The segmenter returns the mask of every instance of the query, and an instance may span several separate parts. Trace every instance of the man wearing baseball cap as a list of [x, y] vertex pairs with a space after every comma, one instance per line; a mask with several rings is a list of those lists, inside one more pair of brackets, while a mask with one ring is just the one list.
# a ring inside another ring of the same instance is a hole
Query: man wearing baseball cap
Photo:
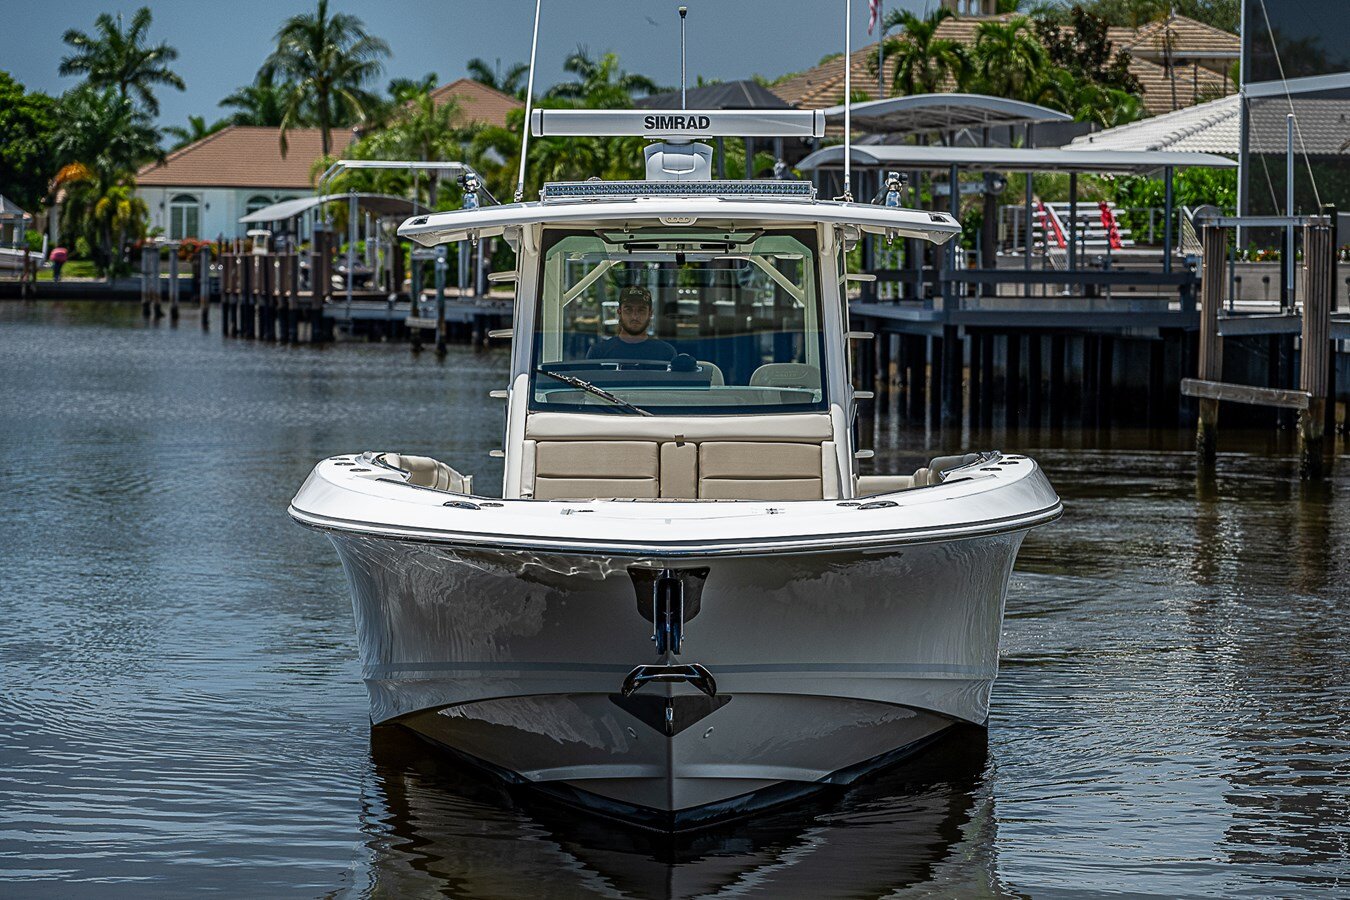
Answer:
[[591, 348], [587, 355], [588, 359], [612, 359], [670, 361], [676, 354], [675, 348], [667, 342], [649, 337], [647, 331], [652, 318], [652, 299], [649, 291], [641, 285], [629, 285], [620, 290], [618, 318], [619, 330], [617, 335], [600, 342]]

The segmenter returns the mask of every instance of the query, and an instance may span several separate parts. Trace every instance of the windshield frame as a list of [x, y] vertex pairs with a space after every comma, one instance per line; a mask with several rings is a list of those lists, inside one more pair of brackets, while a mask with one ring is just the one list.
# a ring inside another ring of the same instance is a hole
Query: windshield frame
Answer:
[[[630, 416], [630, 411], [609, 404], [549, 402], [538, 399], [537, 385], [549, 377], [538, 373], [540, 367], [552, 364], [544, 362], [544, 355], [551, 351], [560, 356], [561, 323], [556, 320], [565, 304], [552, 311], [544, 306], [549, 287], [548, 257], [555, 246], [571, 236], [597, 237], [599, 232], [632, 234], [637, 242], [645, 231], [671, 241], [672, 234], [688, 230], [690, 236], [710, 239], [715, 233], [753, 235], [755, 241], [772, 236], [790, 236], [804, 247], [809, 258], [809, 272], [803, 272], [803, 286], [809, 302], [801, 302], [803, 329], [787, 333], [801, 335], [803, 360], [819, 369], [819, 399], [804, 403], [751, 404], [644, 404], [639, 390], [625, 395], [624, 400], [635, 403], [655, 416], [728, 416], [818, 413], [830, 411], [831, 356], [826, 347], [828, 313], [822, 279], [822, 241], [817, 228], [787, 225], [779, 227], [668, 226], [660, 222], [628, 222], [605, 228], [569, 227], [543, 228], [536, 260], [530, 333], [524, 336], [528, 378], [527, 409], [531, 412], [551, 412]], [[562, 284], [553, 286], [561, 294]]]

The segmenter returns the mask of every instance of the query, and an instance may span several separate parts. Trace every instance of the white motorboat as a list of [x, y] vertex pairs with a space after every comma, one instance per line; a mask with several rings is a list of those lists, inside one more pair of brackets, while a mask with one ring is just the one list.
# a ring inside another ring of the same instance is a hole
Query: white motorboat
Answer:
[[[418, 216], [399, 233], [425, 245], [502, 236], [518, 253], [510, 381], [505, 387], [504, 476], [500, 495], [474, 491], [471, 477], [446, 462], [392, 452], [364, 452], [321, 461], [291, 503], [291, 516], [331, 537], [351, 584], [362, 664], [375, 725], [400, 724], [496, 773], [612, 816], [668, 830], [692, 827], [857, 777], [920, 749], [955, 722], [986, 723], [1009, 575], [1025, 533], [1060, 516], [1061, 503], [1035, 461], [991, 450], [941, 457], [910, 474], [860, 475], [854, 425], [861, 393], [852, 385], [848, 323], [846, 253], [864, 235], [946, 242], [960, 231], [949, 215], [898, 208], [894, 193], [876, 204], [821, 200], [805, 182], [708, 180], [710, 147], [685, 141], [647, 147], [647, 181], [549, 184], [538, 200]], [[532, 121], [536, 133], [613, 133], [626, 113], [548, 112]], [[747, 114], [681, 112], [647, 133], [690, 123], [698, 134], [745, 133]], [[792, 112], [755, 127], [793, 132], [810, 113]]]

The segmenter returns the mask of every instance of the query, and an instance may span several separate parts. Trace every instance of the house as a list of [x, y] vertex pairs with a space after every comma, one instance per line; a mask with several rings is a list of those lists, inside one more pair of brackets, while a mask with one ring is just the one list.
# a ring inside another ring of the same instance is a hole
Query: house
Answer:
[[[1109, 27], [1108, 36], [1116, 51], [1129, 50], [1130, 70], [1143, 86], [1142, 100], [1147, 114], [1154, 115], [1213, 99], [1237, 91], [1228, 73], [1239, 55], [1240, 37], [1178, 14], [1137, 28]], [[840, 55], [770, 86], [770, 90], [789, 103], [800, 108], [819, 109], [843, 103], [844, 63]], [[941, 22], [935, 37], [954, 40], [973, 48], [981, 22], [1009, 20], [1014, 14], [993, 15], [958, 15]], [[879, 79], [871, 68], [878, 52], [875, 42], [852, 53], [852, 82], [855, 93], [861, 91], [876, 99]], [[893, 60], [885, 59], [883, 68], [888, 95], [894, 74]], [[976, 0], [951, 5], [957, 13], [982, 8]], [[954, 81], [943, 88], [948, 91], [955, 90]]]
[[430, 95], [437, 107], [451, 100], [459, 105], [464, 122], [501, 127], [506, 127], [508, 114], [514, 109], [523, 109], [523, 102], [509, 95], [468, 78], [462, 78], [436, 88]]
[[[280, 148], [280, 128], [232, 125], [168, 154], [163, 161], [144, 166], [137, 174], [137, 193], [148, 205], [151, 229], [160, 228], [165, 237], [175, 240], [190, 237], [209, 239], [243, 234], [237, 219], [273, 203], [312, 194], [317, 164], [323, 155], [320, 129], [291, 129], [287, 131], [288, 152], [283, 156]], [[335, 129], [331, 134], [335, 150], [345, 149], [353, 140], [351, 132]]]
[[[312, 194], [322, 151], [321, 132], [317, 129], [290, 129], [287, 133], [288, 153], [281, 155], [279, 128], [232, 125], [168, 154], [163, 161], [144, 166], [137, 174], [137, 192], [149, 208], [151, 229], [160, 228], [165, 237], [176, 240], [188, 237], [208, 238], [242, 235], [241, 217], [275, 203]], [[466, 78], [441, 86], [431, 93], [438, 105], [453, 99], [462, 108], [464, 121], [504, 126], [509, 112], [524, 105], [515, 98]], [[340, 154], [355, 140], [355, 133], [343, 129], [332, 130], [333, 153]]]

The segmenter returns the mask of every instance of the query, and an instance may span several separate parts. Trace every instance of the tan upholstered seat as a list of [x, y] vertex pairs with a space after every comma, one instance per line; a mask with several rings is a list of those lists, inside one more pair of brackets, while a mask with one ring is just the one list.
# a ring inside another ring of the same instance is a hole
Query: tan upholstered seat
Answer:
[[736, 442], [704, 441], [699, 448], [699, 498], [711, 499], [802, 500], [823, 499], [822, 452], [820, 445], [750, 441]]
[[409, 473], [407, 482], [414, 485], [448, 491], [471, 492], [471, 480], [447, 465], [432, 458], [387, 452], [378, 455], [380, 459], [387, 464]]
[[817, 390], [821, 389], [821, 374], [817, 367], [800, 363], [771, 363], [760, 366], [753, 372], [750, 381], [750, 387], [769, 387]]
[[917, 486], [914, 476], [890, 475], [867, 475], [858, 477], [856, 485], [856, 497], [864, 497], [904, 490]]
[[840, 496], [839, 465], [828, 414], [726, 416], [722, 417], [628, 417], [536, 412], [527, 420], [520, 475], [520, 496], [546, 499], [624, 498], [785, 500], [836, 499]]
[[537, 441], [535, 448], [535, 474], [533, 496], [538, 499], [635, 498], [654, 498], [659, 496], [659, 455], [657, 443], [650, 441]]

